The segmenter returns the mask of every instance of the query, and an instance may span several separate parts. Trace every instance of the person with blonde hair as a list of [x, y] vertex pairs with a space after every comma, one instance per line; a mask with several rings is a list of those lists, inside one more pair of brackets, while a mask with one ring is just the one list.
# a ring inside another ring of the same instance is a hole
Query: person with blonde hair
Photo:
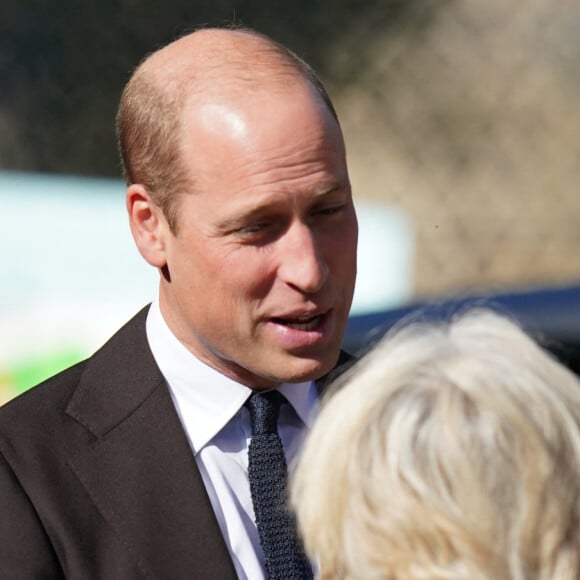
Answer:
[[413, 322], [394, 331], [338, 380], [331, 390], [307, 440], [292, 486], [292, 501], [309, 555], [318, 562], [321, 579], [456, 580], [574, 580], [580, 579], [580, 381], [511, 320], [490, 310], [470, 310], [445, 323]]

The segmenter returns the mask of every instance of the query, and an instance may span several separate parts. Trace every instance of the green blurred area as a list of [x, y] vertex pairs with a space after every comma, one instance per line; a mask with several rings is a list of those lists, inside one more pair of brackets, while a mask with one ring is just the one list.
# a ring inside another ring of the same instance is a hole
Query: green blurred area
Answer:
[[3, 399], [8, 400], [24, 392], [39, 383], [57, 373], [82, 360], [86, 355], [80, 352], [78, 349], [65, 347], [52, 352], [30, 357], [24, 360], [19, 362], [7, 369], [2, 369], [1, 373], [0, 386], [4, 386]]

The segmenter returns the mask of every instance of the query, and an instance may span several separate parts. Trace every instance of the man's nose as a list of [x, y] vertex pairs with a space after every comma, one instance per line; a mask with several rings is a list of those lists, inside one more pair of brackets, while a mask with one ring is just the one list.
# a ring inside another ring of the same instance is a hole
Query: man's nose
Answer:
[[279, 277], [287, 284], [304, 293], [311, 294], [318, 292], [324, 286], [329, 274], [329, 268], [322, 254], [319, 239], [318, 241], [315, 234], [306, 224], [297, 224], [289, 228], [284, 237], [278, 273]]

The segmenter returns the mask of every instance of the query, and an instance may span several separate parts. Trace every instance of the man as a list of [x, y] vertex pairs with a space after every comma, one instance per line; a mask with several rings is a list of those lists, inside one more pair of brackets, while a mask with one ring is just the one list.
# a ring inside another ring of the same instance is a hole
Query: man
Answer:
[[355, 280], [357, 228], [340, 127], [324, 88], [306, 65], [272, 40], [248, 30], [204, 29], [181, 38], [150, 56], [139, 66], [124, 91], [118, 117], [119, 140], [128, 184], [126, 199], [132, 233], [141, 255], [160, 272], [158, 299], [127, 324], [95, 355], [15, 400], [0, 411], [0, 577], [12, 580], [38, 578], [160, 579], [266, 578], [263, 549], [256, 527], [247, 470], [250, 421], [245, 403], [253, 392], [276, 389], [286, 397], [278, 423], [287, 461], [291, 464], [316, 410], [321, 379], [337, 366]]

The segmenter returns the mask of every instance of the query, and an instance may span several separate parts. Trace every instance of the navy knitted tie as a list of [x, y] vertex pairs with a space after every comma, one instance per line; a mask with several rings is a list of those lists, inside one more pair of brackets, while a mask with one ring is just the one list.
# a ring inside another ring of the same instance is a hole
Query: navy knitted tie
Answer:
[[287, 507], [287, 468], [282, 443], [277, 431], [277, 424], [280, 407], [286, 400], [278, 391], [271, 391], [264, 393], [254, 393], [246, 403], [250, 413], [252, 428], [252, 437], [249, 447], [249, 477], [250, 487], [260, 541], [264, 553], [267, 572], [270, 580], [308, 580], [313, 577], [310, 565], [305, 556], [297, 536], [295, 522]]

